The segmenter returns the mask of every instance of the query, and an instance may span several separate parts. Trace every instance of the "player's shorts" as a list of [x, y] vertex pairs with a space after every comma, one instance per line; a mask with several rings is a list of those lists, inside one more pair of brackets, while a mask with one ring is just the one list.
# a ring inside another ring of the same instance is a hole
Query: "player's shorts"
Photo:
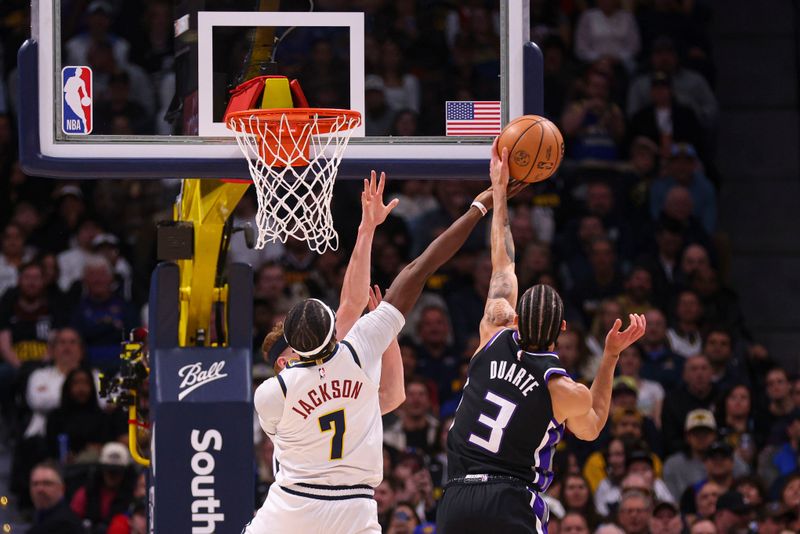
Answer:
[[543, 498], [523, 481], [509, 477], [481, 475], [470, 475], [470, 480], [451, 481], [445, 491], [437, 513], [437, 534], [483, 534], [493, 532], [507, 534], [547, 534], [548, 508]]
[[243, 528], [242, 534], [318, 534], [380, 534], [381, 529], [377, 519], [377, 504], [373, 497], [374, 491], [367, 486], [348, 487], [342, 486], [327, 487], [319, 486], [300, 487], [296, 485], [286, 488], [274, 484], [270, 487], [267, 499], [250, 523]]

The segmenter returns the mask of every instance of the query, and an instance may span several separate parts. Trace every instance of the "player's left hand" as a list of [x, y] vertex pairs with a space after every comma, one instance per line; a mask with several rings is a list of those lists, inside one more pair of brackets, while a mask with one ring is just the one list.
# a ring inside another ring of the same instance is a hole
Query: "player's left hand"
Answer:
[[372, 170], [369, 179], [364, 179], [364, 189], [361, 196], [362, 212], [362, 223], [372, 227], [376, 227], [384, 222], [389, 213], [398, 205], [400, 199], [394, 199], [387, 205], [383, 205], [383, 195], [386, 177], [384, 172], [381, 172], [379, 180], [376, 180], [376, 171]]
[[621, 332], [622, 322], [619, 318], [615, 321], [607, 335], [605, 345], [605, 354], [616, 357], [624, 350], [641, 338], [645, 332], [646, 326], [646, 320], [643, 314], [629, 314], [630, 324], [628, 328]]

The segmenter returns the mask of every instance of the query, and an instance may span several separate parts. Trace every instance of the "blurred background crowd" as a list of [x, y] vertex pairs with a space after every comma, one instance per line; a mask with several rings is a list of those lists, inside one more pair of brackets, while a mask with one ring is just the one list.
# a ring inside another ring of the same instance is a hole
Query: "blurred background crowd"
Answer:
[[[526, 189], [511, 201], [510, 215], [520, 287], [543, 282], [557, 288], [565, 301], [568, 325], [556, 348], [562, 363], [574, 379], [591, 384], [610, 324], [629, 313], [644, 313], [649, 327], [642, 342], [621, 354], [608, 425], [596, 443], [585, 443], [567, 435], [556, 458], [557, 478], [548, 493], [552, 533], [715, 533], [800, 531], [800, 378], [781, 367], [748, 328], [748, 319], [759, 310], [742, 310], [728, 279], [731, 255], [724, 232], [717, 227], [717, 192], [721, 177], [713, 164], [718, 108], [707, 27], [711, 2], [700, 0], [531, 0], [531, 36], [544, 54], [545, 114], [562, 128], [568, 157], [555, 178]], [[66, 182], [27, 176], [17, 163], [16, 51], [29, 32], [29, 3], [13, 0], [0, 5], [0, 324], [1, 478], [12, 493], [12, 502], [36, 532], [144, 532], [145, 481], [126, 451], [127, 417], [97, 396], [97, 373], [115, 371], [120, 342], [131, 328], [145, 324], [149, 275], [155, 264], [155, 221], [169, 219], [179, 181], [93, 180]], [[406, 401], [383, 421], [385, 477], [376, 492], [381, 525], [389, 533], [433, 532], [437, 503], [447, 479], [446, 434], [460, 398], [489, 283], [488, 223], [485, 219], [458, 254], [430, 280], [400, 339], [406, 380]], [[367, 13], [367, 130], [370, 135], [441, 135], [444, 100], [498, 99], [500, 54], [498, 1], [364, 0], [356, 4]], [[64, 1], [64, 47], [70, 63], [94, 68], [97, 133], [172, 133], [163, 117], [174, 92], [171, 2], [160, 0]], [[254, 384], [270, 376], [260, 353], [261, 340], [295, 302], [311, 295], [335, 306], [359, 220], [358, 184], [337, 182], [333, 216], [342, 242], [338, 251], [317, 256], [296, 240], [251, 251], [237, 233], [228, 260], [249, 262], [254, 268]], [[385, 289], [406, 263], [461, 214], [483, 184], [454, 181], [394, 181], [389, 194], [402, 200], [374, 237], [373, 281]], [[319, 38], [308, 52], [285, 48], [289, 73], [300, 77], [312, 105], [340, 105], [348, 90], [336, 42]], [[273, 479], [271, 442], [256, 431], [255, 489], [260, 506]], [[237, 223], [253, 221], [257, 202], [252, 189], [236, 210]], [[317, 10], [346, 10], [357, 2], [317, 1]]]

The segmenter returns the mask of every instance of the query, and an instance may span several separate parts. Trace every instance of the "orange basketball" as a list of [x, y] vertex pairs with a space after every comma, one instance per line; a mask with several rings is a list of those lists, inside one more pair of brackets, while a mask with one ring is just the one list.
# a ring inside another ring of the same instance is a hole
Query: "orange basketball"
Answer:
[[502, 155], [502, 150], [505, 146], [508, 150], [510, 178], [532, 183], [544, 180], [553, 175], [558, 168], [562, 160], [564, 152], [564, 144], [562, 135], [556, 126], [549, 120], [543, 117], [534, 115], [525, 115], [511, 121], [500, 133], [497, 146], [498, 152]]

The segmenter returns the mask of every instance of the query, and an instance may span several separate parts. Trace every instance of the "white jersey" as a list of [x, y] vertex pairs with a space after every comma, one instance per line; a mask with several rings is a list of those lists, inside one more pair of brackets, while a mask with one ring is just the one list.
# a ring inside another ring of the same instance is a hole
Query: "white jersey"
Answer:
[[327, 489], [309, 487], [377, 486], [383, 478], [382, 425], [378, 395], [382, 354], [404, 325], [403, 315], [389, 303], [383, 301], [375, 310], [359, 319], [331, 355], [318, 364], [314, 361], [296, 363], [260, 385], [255, 392], [255, 405], [261, 427], [274, 443], [277, 465], [276, 484], [289, 490], [327, 494]]

